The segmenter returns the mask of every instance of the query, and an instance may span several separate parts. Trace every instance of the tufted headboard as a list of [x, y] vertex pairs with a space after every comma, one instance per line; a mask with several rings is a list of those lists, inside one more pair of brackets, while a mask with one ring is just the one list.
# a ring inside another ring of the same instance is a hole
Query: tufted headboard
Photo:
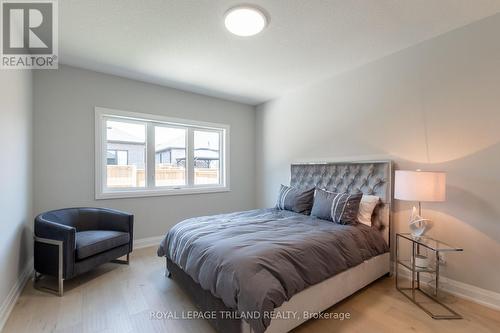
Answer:
[[372, 227], [380, 231], [388, 244], [390, 243], [391, 208], [392, 192], [392, 161], [361, 161], [359, 162], [339, 162], [317, 163], [303, 163], [291, 165], [291, 176], [290, 185], [296, 187], [303, 189], [308, 189], [316, 186], [320, 188], [335, 192], [362, 193], [381, 197], [381, 202], [376, 208], [372, 217]]

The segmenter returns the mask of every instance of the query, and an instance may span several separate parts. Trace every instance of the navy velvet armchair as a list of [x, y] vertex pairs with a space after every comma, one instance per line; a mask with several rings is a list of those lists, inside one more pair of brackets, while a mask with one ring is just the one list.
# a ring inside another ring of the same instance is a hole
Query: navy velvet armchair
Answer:
[[[46, 212], [39, 215], [35, 218], [34, 233], [34, 252], [35, 288], [42, 289], [36, 284], [42, 275], [55, 276], [58, 280], [58, 289], [55, 290], [43, 287], [62, 296], [64, 280], [70, 279], [75, 276], [88, 271], [97, 266], [110, 261], [118, 263], [129, 264], [129, 255], [132, 251], [133, 241], [133, 215], [115, 210], [99, 208], [69, 208]], [[126, 255], [127, 260], [115, 260]]]

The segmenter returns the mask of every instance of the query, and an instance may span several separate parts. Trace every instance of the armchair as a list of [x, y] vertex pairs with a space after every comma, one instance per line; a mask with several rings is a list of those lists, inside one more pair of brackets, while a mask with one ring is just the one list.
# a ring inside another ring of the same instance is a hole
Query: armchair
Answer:
[[[64, 280], [70, 279], [75, 276], [88, 271], [97, 266], [110, 261], [129, 265], [129, 255], [132, 251], [133, 241], [133, 215], [115, 210], [100, 208], [70, 208], [46, 212], [39, 215], [35, 218], [34, 233], [34, 287], [41, 290], [37, 283], [41, 275], [57, 276], [59, 289], [55, 290], [44, 287], [43, 289], [50, 291], [62, 296]], [[125, 255], [127, 256], [125, 261], [116, 259]]]

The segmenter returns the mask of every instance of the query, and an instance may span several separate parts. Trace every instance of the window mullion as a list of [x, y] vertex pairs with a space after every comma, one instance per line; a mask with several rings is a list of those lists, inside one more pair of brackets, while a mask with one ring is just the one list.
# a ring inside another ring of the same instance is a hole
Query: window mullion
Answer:
[[146, 187], [151, 188], [155, 187], [155, 126], [151, 123], [147, 123], [147, 137], [146, 160]]
[[100, 118], [101, 124], [100, 123], [101, 138], [102, 142], [100, 143], [101, 153], [101, 170], [100, 168], [101, 176], [101, 182], [100, 187], [103, 192], [107, 187], [107, 145], [108, 147], [107, 140], [107, 127], [106, 125], [107, 119], [106, 117], [102, 117]]
[[193, 128], [189, 127], [187, 129], [187, 156], [186, 160], [187, 178], [188, 181], [187, 184], [190, 188], [194, 186], [194, 132]]
[[225, 155], [225, 133], [223, 130], [219, 131], [219, 185], [225, 185], [225, 181], [224, 181], [226, 176], [225, 173], [225, 164], [226, 160]]

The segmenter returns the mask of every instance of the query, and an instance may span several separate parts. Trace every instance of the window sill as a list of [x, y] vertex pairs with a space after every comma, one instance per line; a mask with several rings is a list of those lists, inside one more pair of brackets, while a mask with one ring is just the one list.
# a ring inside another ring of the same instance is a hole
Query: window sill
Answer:
[[95, 199], [98, 200], [112, 199], [129, 198], [149, 197], [162, 196], [181, 195], [200, 194], [204, 194], [226, 192], [231, 192], [229, 187], [218, 186], [216, 187], [208, 187], [190, 188], [168, 189], [133, 190], [115, 191], [110, 191], [106, 192], [96, 193]]

